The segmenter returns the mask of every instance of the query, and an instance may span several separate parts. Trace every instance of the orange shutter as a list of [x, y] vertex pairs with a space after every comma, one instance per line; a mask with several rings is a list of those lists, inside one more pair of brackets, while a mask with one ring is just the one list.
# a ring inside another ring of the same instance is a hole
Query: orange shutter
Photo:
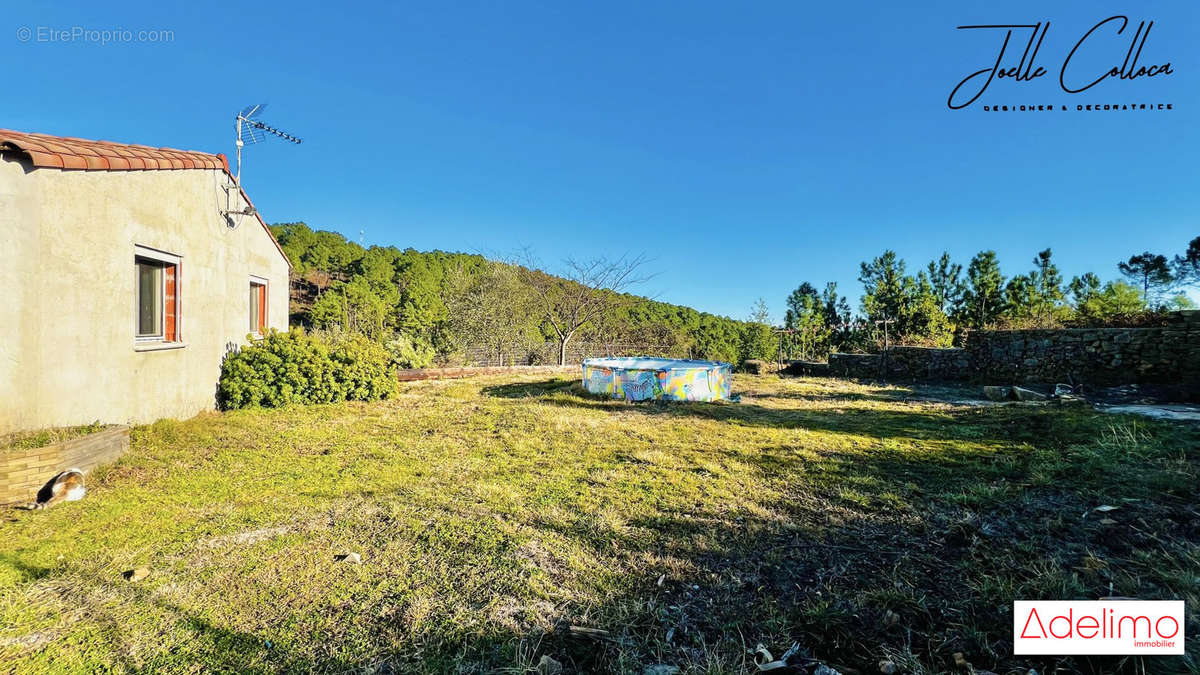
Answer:
[[259, 306], [258, 321], [258, 330], [259, 334], [265, 334], [267, 322], [267, 287], [265, 284], [257, 286]]
[[177, 290], [176, 265], [168, 265], [164, 267], [165, 282], [164, 305], [164, 340], [168, 342], [177, 341]]

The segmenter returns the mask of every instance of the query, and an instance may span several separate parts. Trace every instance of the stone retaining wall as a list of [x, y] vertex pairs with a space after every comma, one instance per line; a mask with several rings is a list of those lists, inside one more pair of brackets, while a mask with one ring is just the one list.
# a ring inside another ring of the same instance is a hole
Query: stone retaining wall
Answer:
[[882, 357], [878, 354], [861, 354], [839, 353], [830, 353], [828, 358], [829, 374], [835, 377], [860, 378], [875, 378], [882, 377]]
[[1200, 311], [1178, 312], [1168, 325], [1160, 327], [1005, 331], [978, 331], [968, 335], [966, 348], [969, 352], [975, 379], [997, 382], [1056, 382], [1110, 385], [1137, 383], [1200, 385]]
[[891, 348], [882, 354], [831, 354], [829, 358], [829, 370], [831, 374], [844, 377], [867, 377], [887, 379], [952, 381], [968, 379], [971, 375], [971, 363], [969, 355], [964, 349], [950, 348], [930, 348], [901, 346]]
[[38, 490], [61, 471], [71, 468], [79, 468], [86, 473], [99, 466], [114, 461], [128, 450], [130, 429], [126, 425], [106, 429], [84, 436], [37, 448], [5, 451], [0, 456], [0, 504], [28, 503], [34, 501]]
[[970, 376], [971, 364], [970, 357], [964, 349], [946, 348], [895, 347], [888, 350], [882, 364], [884, 376], [890, 378], [933, 380], [957, 380], [966, 379]]
[[1200, 309], [1172, 313], [1165, 325], [1140, 328], [1097, 328], [1044, 330], [976, 331], [968, 333], [964, 349], [935, 349], [915, 347], [892, 347], [882, 355], [831, 354], [828, 369], [834, 376], [914, 380], [966, 380], [990, 383], [1065, 383], [1101, 386], [1136, 383], [1168, 384], [1200, 392]]

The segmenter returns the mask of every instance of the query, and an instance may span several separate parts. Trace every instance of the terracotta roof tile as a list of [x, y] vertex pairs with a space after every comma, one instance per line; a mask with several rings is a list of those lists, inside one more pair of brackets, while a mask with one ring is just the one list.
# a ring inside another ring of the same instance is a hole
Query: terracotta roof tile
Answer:
[[222, 155], [130, 144], [120, 144], [107, 141], [95, 141], [69, 137], [60, 137], [0, 129], [0, 149], [14, 149], [24, 152], [36, 167], [84, 170], [157, 170], [202, 169], [228, 170]]
[[63, 168], [68, 169], [87, 169], [88, 165], [86, 158], [72, 154], [61, 154], [59, 156], [63, 162]]

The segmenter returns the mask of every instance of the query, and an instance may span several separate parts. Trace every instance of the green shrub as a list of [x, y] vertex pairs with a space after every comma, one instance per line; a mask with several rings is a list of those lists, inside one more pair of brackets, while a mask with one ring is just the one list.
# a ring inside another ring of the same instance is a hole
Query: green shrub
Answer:
[[770, 370], [770, 365], [766, 361], [759, 359], [746, 359], [741, 364], [740, 371], [747, 373], [759, 375], [767, 374]]
[[331, 356], [335, 365], [334, 375], [347, 400], [359, 400], [364, 401], [386, 399], [396, 392], [395, 368], [390, 364], [388, 352], [379, 343], [357, 334], [345, 334], [331, 343]]
[[231, 353], [224, 360], [218, 386], [218, 404], [223, 410], [250, 407], [277, 407], [293, 403], [306, 404], [335, 402], [343, 400], [376, 400], [389, 397], [395, 391], [396, 383], [387, 352], [379, 345], [359, 335], [343, 334], [310, 335], [297, 328], [287, 332], [270, 331], [262, 340]]
[[435, 349], [426, 342], [410, 338], [402, 334], [396, 334], [393, 339], [389, 340], [385, 345], [392, 366], [401, 369], [425, 368], [433, 363], [435, 356]]

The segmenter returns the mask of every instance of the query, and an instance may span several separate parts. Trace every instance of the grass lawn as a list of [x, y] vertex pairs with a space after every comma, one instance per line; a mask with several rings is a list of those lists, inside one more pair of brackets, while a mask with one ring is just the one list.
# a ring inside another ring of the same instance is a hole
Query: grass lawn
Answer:
[[0, 436], [0, 453], [12, 450], [25, 450], [43, 447], [55, 443], [66, 441], [99, 431], [108, 426], [97, 423], [70, 427], [63, 427], [24, 432], [19, 432]]
[[[589, 398], [571, 381], [540, 376], [408, 383], [388, 402], [210, 414], [137, 428], [125, 459], [90, 476], [88, 497], [41, 512], [5, 511], [0, 522], [0, 671], [340, 671], [375, 665], [380, 671], [523, 672], [547, 654], [575, 672], [640, 672], [647, 664], [674, 664], [686, 672], [755, 671], [747, 650], [762, 642], [777, 656], [797, 641], [807, 654], [848, 672], [877, 673], [879, 659], [891, 658], [902, 672], [968, 672], [952, 658], [958, 651], [979, 670], [1104, 671], [1197, 672], [1200, 593], [1200, 431], [1195, 427], [1057, 407], [975, 407], [911, 399], [911, 390], [826, 379], [736, 378], [740, 404], [633, 404]], [[1187, 600], [1189, 656], [1123, 661], [1112, 658], [1027, 660], [1010, 656], [1012, 599], [1094, 599], [1105, 595]], [[142, 566], [152, 571], [143, 581], [127, 582], [121, 573]], [[334, 560], [351, 551], [363, 557], [359, 565]], [[570, 630], [571, 625], [608, 631], [599, 637]]]

